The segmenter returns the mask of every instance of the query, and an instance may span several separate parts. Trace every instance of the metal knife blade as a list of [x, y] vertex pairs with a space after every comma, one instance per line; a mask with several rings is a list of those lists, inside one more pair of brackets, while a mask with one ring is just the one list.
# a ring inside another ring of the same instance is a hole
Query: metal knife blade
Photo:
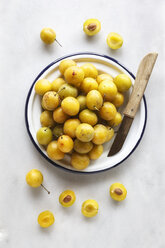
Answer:
[[133, 118], [132, 118], [125, 116], [124, 116], [120, 127], [117, 134], [114, 142], [108, 155], [109, 156], [111, 156], [115, 154], [120, 151], [121, 147], [122, 149], [122, 145], [123, 145], [128, 133], [133, 121]]
[[108, 157], [114, 155], [121, 150], [131, 126], [137, 111], [142, 98], [146, 87], [148, 82], [158, 55], [157, 53], [148, 53], [142, 60], [139, 66], [138, 70], [131, 95], [127, 105], [124, 111], [124, 117], [111, 148], [108, 154]]

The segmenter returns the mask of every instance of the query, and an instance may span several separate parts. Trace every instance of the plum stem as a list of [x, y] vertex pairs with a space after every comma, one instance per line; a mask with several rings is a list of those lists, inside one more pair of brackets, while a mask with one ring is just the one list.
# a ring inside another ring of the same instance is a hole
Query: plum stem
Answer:
[[95, 106], [94, 105], [94, 110], [95, 108], [98, 112], [100, 110]]
[[41, 187], [46, 191], [47, 191], [48, 194], [50, 194], [50, 191], [47, 190], [43, 184], [41, 184]]
[[62, 47], [63, 46], [59, 43], [57, 39], [54, 40]]
[[62, 90], [66, 89], [66, 87], [64, 87], [59, 91], [58, 92], [59, 94]]

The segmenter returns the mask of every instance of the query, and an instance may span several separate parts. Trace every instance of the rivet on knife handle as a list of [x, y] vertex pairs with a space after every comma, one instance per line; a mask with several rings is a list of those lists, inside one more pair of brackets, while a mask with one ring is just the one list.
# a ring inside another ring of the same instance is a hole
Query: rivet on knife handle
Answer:
[[[130, 97], [129, 101], [123, 113], [125, 115], [129, 117], [134, 118], [138, 109], [139, 105], [144, 93], [146, 87], [150, 76], [155, 63], [156, 59], [158, 55], [157, 53], [150, 53], [144, 57], [141, 63], [143, 63], [144, 66], [140, 66], [138, 70], [134, 85], [133, 90]], [[147, 67], [146, 65], [147, 62]]]

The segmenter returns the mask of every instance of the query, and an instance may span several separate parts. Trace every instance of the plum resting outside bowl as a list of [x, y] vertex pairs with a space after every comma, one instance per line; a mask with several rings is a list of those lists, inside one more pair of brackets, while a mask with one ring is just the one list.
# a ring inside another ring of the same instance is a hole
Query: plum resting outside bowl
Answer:
[[[32, 142], [37, 149], [44, 158], [52, 164], [57, 167], [62, 168], [71, 172], [86, 173], [92, 173], [101, 172], [112, 168], [120, 164], [130, 156], [134, 151], [138, 145], [143, 135], [145, 129], [147, 117], [147, 109], [145, 97], [143, 97], [138, 111], [132, 125], [126, 140], [122, 148], [118, 153], [111, 157], [107, 157], [108, 152], [113, 142], [114, 138], [109, 142], [103, 145], [104, 147], [104, 152], [98, 160], [91, 160], [90, 164], [85, 170], [79, 171], [70, 166], [70, 155], [65, 155], [64, 159], [59, 161], [54, 161], [49, 158], [44, 148], [40, 145], [36, 139], [36, 134], [37, 130], [41, 127], [40, 120], [40, 115], [42, 111], [41, 104], [41, 98], [36, 94], [34, 90], [34, 86], [36, 81], [42, 78], [46, 78], [52, 81], [61, 75], [58, 68], [61, 61], [68, 58], [76, 61], [78, 65], [80, 65], [86, 62], [90, 62], [94, 64], [100, 73], [110, 73], [114, 78], [117, 74], [122, 73], [128, 74], [134, 84], [135, 78], [133, 74], [116, 60], [112, 58], [105, 55], [101, 55], [93, 53], [77, 53], [60, 58], [56, 60], [50, 64], [37, 76], [32, 85], [30, 89], [26, 100], [25, 113], [25, 120], [28, 133]], [[128, 101], [131, 90], [125, 95], [125, 101], [123, 105], [119, 110], [121, 114]]]

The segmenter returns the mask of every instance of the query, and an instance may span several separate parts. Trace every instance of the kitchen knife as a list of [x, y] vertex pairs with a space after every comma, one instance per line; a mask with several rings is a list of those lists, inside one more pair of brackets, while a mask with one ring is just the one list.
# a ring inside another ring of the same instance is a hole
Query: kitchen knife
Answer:
[[108, 154], [108, 157], [114, 155], [121, 150], [122, 147], [129, 131], [137, 111], [144, 93], [146, 87], [148, 82], [158, 55], [157, 53], [148, 53], [142, 60], [139, 66], [131, 95], [129, 100], [123, 113], [124, 115], [121, 125], [117, 133], [117, 134]]

